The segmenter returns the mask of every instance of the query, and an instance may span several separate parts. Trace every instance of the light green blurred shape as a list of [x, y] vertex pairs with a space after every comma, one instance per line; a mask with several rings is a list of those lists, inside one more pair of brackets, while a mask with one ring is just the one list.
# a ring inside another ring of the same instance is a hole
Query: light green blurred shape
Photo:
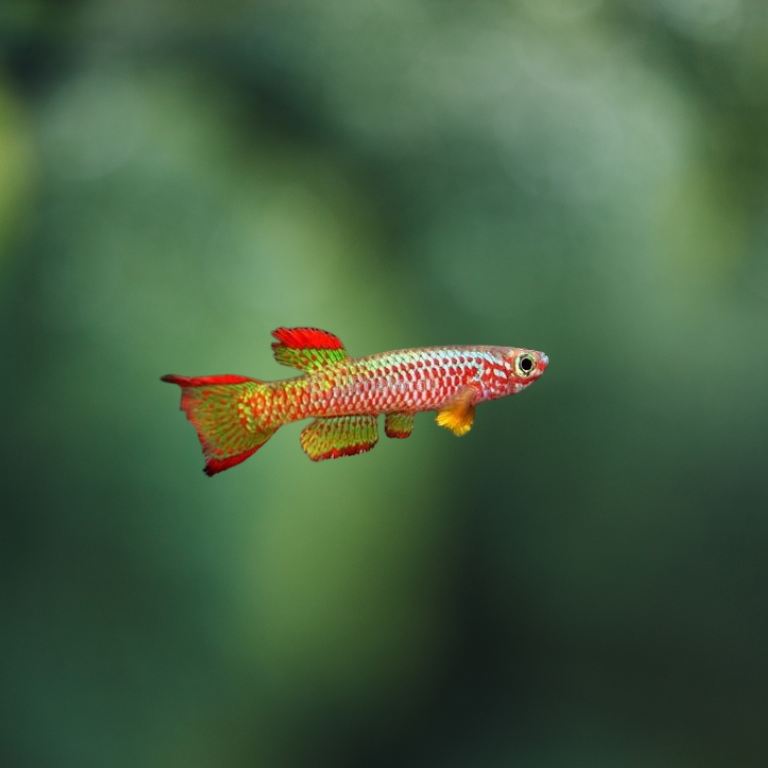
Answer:
[[[649, 234], [648, 222], [659, 216], [658, 198], [678, 182], [690, 159], [689, 144], [701, 139], [694, 129], [694, 112], [686, 92], [660, 78], [631, 50], [620, 50], [600, 28], [585, 23], [560, 29], [555, 37], [528, 23], [503, 26], [475, 33], [476, 39], [485, 39], [484, 60], [476, 50], [469, 61], [485, 61], [487, 69], [463, 66], [464, 78], [473, 77], [472, 85], [458, 81], [453, 94], [463, 99], [465, 90], [483, 94], [482, 102], [470, 114], [476, 130], [487, 134], [498, 146], [500, 164], [511, 192], [503, 204], [472, 189], [457, 191], [450, 205], [445, 205], [427, 226], [422, 246], [438, 277], [467, 313], [490, 319], [515, 319], [521, 307], [536, 308], [570, 279], [565, 266], [580, 263], [595, 271], [603, 281], [625, 281], [632, 272], [658, 270], [657, 243]], [[454, 51], [443, 50], [432, 59], [444, 65], [446, 90], [456, 68]]]
[[9, 253], [9, 247], [14, 236], [18, 234], [23, 223], [23, 217], [31, 202], [37, 175], [37, 165], [27, 118], [22, 112], [21, 107], [0, 76], [0, 271]]
[[[84, 389], [78, 356], [59, 361], [51, 373], [79, 419], [72, 430], [106, 429], [108, 424], [144, 435], [146, 465], [139, 470], [147, 482], [176, 482], [173, 509], [140, 512], [132, 524], [146, 527], [147, 549], [167, 573], [207, 571], [222, 588], [221, 611], [203, 622], [227, 672], [241, 681], [235, 689], [244, 719], [265, 717], [263, 706], [276, 697], [298, 718], [311, 702], [334, 701], [342, 712], [400, 706], [403, 698], [415, 702], [429, 689], [441, 641], [445, 594], [432, 575], [450, 548], [449, 535], [434, 534], [445, 526], [435, 425], [426, 416], [409, 441], [382, 441], [371, 454], [334, 462], [312, 464], [299, 448], [299, 426], [285, 427], [249, 462], [212, 480], [202, 476], [202, 458], [194, 431], [178, 411], [178, 391], [157, 381], [167, 371], [190, 375], [237, 372], [268, 380], [298, 374], [271, 361], [270, 331], [280, 325], [315, 325], [339, 334], [353, 356], [420, 342], [398, 291], [398, 275], [378, 261], [375, 221], [343, 178], [321, 157], [268, 133], [245, 135], [227, 97], [207, 77], [166, 68], [130, 77], [133, 106], [143, 115], [131, 154], [110, 154], [107, 132], [94, 131], [86, 149], [74, 132], [43, 131], [45, 156], [67, 157], [67, 165], [51, 161], [58, 204], [52, 207], [53, 238], [61, 253], [45, 278], [46, 324], [78, 334], [106, 365]], [[215, 753], [223, 724], [214, 712], [208, 729], [192, 701], [175, 711], [202, 754]], [[89, 86], [86, 100], [95, 126], [114, 107], [111, 90]], [[52, 97], [53, 121], [83, 102], [83, 88], [66, 87]], [[170, 736], [156, 745], [167, 764], [181, 764], [187, 740]], [[164, 532], [153, 547], [158, 516], [178, 528], [179, 546], [166, 551]], [[130, 407], [129, 385], [152, 403], [151, 412]], [[88, 73], [77, 82], [100, 83], [102, 76]], [[126, 394], [111, 384], [116, 370]], [[114, 410], [113, 399], [129, 406]], [[262, 748], [272, 749], [266, 732]]]
[[144, 108], [136, 79], [128, 69], [95, 66], [84, 70], [62, 83], [46, 104], [40, 115], [41, 144], [44, 148], [48, 166], [56, 175], [66, 178], [85, 180], [101, 177], [120, 167], [137, 151], [143, 134]]
[[533, 17], [546, 22], [561, 24], [571, 24], [589, 16], [599, 9], [602, 4], [603, 0], [524, 0], [527, 10]]
[[[449, 523], [442, 514], [441, 493], [434, 485], [437, 472], [434, 449], [427, 460], [423, 445], [410, 449], [396, 443], [381, 445], [355, 463], [310, 465], [295, 447], [299, 429], [293, 427], [290, 441], [280, 447], [280, 464], [273, 460], [262, 469], [270, 474], [265, 503], [270, 515], [255, 516], [239, 557], [242, 620], [234, 637], [241, 653], [255, 652], [273, 692], [282, 698], [289, 691], [304, 688], [318, 696], [339, 696], [359, 701], [380, 694], [392, 697], [403, 687], [421, 689], [434, 670], [430, 659], [441, 620], [442, 589], [423, 574], [432, 573], [444, 556], [445, 534], [440, 533]], [[426, 418], [418, 429], [436, 429]]]
[[742, 0], [656, 0], [653, 4], [661, 16], [676, 30], [689, 37], [709, 43], [718, 43], [730, 40], [736, 36], [744, 23], [744, 10]]
[[725, 179], [713, 172], [711, 168], [694, 161], [686, 164], [679, 175], [660, 195], [656, 230], [659, 266], [661, 272], [682, 302], [682, 308], [686, 311], [703, 302], [711, 302], [722, 290], [723, 285], [735, 280], [744, 265], [747, 247], [747, 218], [744, 210], [728, 191], [729, 187]]

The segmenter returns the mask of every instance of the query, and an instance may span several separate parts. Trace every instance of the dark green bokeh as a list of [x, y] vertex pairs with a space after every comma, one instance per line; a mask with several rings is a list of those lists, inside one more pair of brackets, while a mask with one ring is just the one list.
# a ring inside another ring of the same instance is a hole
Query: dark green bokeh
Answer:
[[[9, 0], [0, 6], [0, 345], [2, 501], [0, 536], [0, 765], [20, 767], [450, 766], [476, 768], [763, 767], [768, 761], [768, 12], [762, 0], [255, 1], [97, 0], [88, 3]], [[551, 369], [525, 396], [481, 406], [472, 432], [459, 441], [422, 414], [409, 441], [383, 441], [368, 455], [315, 465], [300, 451], [297, 425], [284, 428], [248, 463], [209, 481], [192, 428], [178, 411], [178, 391], [158, 382], [161, 374], [239, 373], [269, 379], [286, 374], [271, 358], [269, 331], [278, 326], [318, 325], [339, 335], [353, 356], [409, 346], [486, 343], [546, 350]]]

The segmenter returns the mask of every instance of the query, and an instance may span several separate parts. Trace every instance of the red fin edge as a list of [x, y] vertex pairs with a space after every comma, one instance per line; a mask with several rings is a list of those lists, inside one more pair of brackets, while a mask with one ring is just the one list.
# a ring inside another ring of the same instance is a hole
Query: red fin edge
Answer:
[[[338, 337], [328, 332], [314, 328], [287, 328], [281, 327], [272, 332], [272, 336], [277, 339], [279, 343], [287, 347], [297, 349], [311, 348], [318, 349], [343, 349], [343, 345]], [[273, 348], [279, 345], [273, 344]]]
[[217, 459], [207, 459], [203, 472], [209, 477], [228, 469], [241, 463], [251, 456], [262, 446], [260, 445], [254, 448], [233, 456], [221, 460]]
[[169, 374], [161, 377], [161, 381], [176, 384], [182, 387], [196, 387], [213, 385], [234, 384], [238, 384], [256, 380], [251, 378], [237, 375], [223, 375], [204, 377], [186, 377]]
[[386, 436], [390, 438], [405, 439], [411, 436], [412, 432], [410, 431], [386, 430], [385, 431]]
[[310, 458], [313, 461], [320, 461], [355, 455], [369, 451], [374, 447], [375, 443], [361, 443], [354, 445], [341, 448], [333, 448], [326, 452]]

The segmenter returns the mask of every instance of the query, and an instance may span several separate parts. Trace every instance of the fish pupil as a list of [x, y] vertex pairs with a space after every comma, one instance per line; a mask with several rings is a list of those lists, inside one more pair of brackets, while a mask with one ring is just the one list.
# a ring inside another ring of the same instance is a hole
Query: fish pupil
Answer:
[[523, 357], [520, 363], [520, 366], [523, 371], [528, 372], [533, 368], [533, 362], [530, 357]]

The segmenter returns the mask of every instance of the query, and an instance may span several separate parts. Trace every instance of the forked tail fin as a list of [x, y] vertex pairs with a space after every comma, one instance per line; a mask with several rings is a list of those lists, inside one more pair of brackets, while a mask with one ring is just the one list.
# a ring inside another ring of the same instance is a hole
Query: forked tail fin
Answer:
[[248, 458], [270, 438], [280, 425], [265, 421], [265, 407], [271, 394], [269, 388], [262, 382], [242, 376], [228, 375], [190, 378], [172, 375], [162, 376], [162, 381], [179, 385], [182, 391], [180, 407], [196, 429], [206, 462], [204, 472], [210, 476], [236, 465]]

